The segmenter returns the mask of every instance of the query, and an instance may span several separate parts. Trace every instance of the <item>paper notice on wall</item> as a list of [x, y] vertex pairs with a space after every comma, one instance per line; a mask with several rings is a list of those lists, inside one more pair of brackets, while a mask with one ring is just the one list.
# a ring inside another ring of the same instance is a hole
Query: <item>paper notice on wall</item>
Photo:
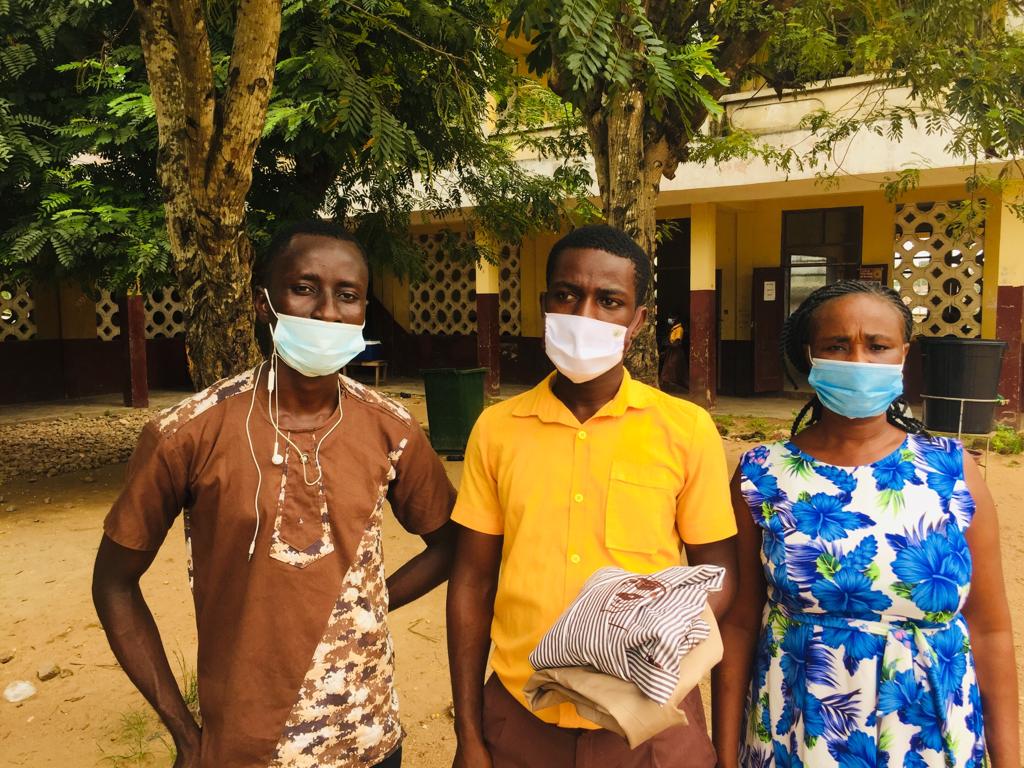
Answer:
[[765, 281], [763, 291], [763, 300], [766, 301], [776, 301], [776, 281]]

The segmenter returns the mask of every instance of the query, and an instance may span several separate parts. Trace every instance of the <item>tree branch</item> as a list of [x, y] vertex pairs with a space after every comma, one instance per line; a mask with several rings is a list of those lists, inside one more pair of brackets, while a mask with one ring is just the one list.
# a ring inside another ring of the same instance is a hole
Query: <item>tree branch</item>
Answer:
[[691, 7], [690, 12], [677, 23], [680, 30], [685, 30], [688, 35], [690, 28], [709, 18], [712, 8], [713, 0], [695, 0]]
[[[206, 203], [213, 204], [241, 218], [244, 214], [244, 201], [251, 183], [253, 160], [262, 132], [273, 82], [281, 24], [281, 0], [240, 0], [237, 15], [237, 22], [220, 122], [211, 141], [210, 160], [206, 177]], [[222, 222], [230, 226], [239, 224], [240, 222]]]
[[[170, 0], [169, 13], [173, 26], [179, 54], [176, 62], [180, 72], [181, 81], [189, 85], [183, 91], [186, 127], [189, 135], [188, 151], [190, 167], [199, 168], [206, 164], [214, 128], [215, 95], [210, 45], [202, 5], [196, 0]], [[192, 182], [197, 185], [201, 180], [197, 178]]]
[[[155, 109], [158, 129], [157, 174], [169, 212], [187, 208], [190, 202], [189, 185], [188, 141], [184, 106], [183, 85], [177, 63], [180, 58], [167, 0], [136, 0], [135, 4], [139, 18], [141, 44]], [[176, 225], [176, 217], [168, 215], [168, 233], [173, 253], [181, 254], [194, 239], [194, 233]]]
[[[705, 78], [703, 85], [716, 100], [728, 91], [730, 84], [739, 73], [761, 49], [774, 31], [769, 27], [757, 29], [752, 29], [730, 39], [726, 34], [726, 30], [722, 30], [717, 34], [726, 41], [721, 49], [716, 65], [720, 71], [726, 75], [728, 81], [724, 84], [709, 77]], [[794, 6], [797, 0], [773, 0], [768, 4], [776, 13], [784, 14]]]
[[[716, 66], [728, 79], [723, 83], [711, 77], [705, 77], [700, 84], [717, 100], [731, 89], [738, 76], [756, 54], [761, 50], [772, 34], [772, 28], [765, 27], [750, 30], [728, 39], [721, 49], [716, 61]], [[686, 149], [691, 137], [701, 129], [709, 114], [708, 109], [699, 104], [685, 114], [677, 105], [669, 104], [667, 118], [660, 125], [670, 149], [669, 157], [665, 164], [665, 177], [673, 178], [676, 166], [686, 158]], [[774, 11], [784, 14], [794, 6], [797, 0], [773, 0], [769, 4]], [[718, 34], [724, 37], [724, 30]]]

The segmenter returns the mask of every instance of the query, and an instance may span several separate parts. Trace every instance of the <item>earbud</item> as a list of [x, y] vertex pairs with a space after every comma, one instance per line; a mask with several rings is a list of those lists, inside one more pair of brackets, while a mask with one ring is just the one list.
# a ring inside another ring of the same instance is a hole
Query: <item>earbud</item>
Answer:
[[273, 455], [271, 460], [274, 465], [281, 465], [284, 461], [284, 457], [280, 454], [278, 441], [275, 437], [275, 442]]

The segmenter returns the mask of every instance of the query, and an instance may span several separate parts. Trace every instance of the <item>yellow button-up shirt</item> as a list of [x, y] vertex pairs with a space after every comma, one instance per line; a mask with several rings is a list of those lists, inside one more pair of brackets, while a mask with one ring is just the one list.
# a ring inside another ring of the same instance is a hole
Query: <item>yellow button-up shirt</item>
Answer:
[[[490, 663], [507, 689], [525, 705], [522, 689], [533, 671], [527, 657], [596, 569], [614, 565], [633, 572], [648, 573], [680, 564], [681, 543], [702, 544], [729, 538], [737, 533], [730, 503], [725, 456], [720, 437], [707, 411], [631, 379], [627, 373], [617, 395], [583, 425], [551, 391], [553, 375], [530, 391], [484, 410], [469, 439], [458, 500], [452, 518], [463, 526], [487, 534], [505, 536], [491, 634], [495, 649]], [[597, 727], [577, 714], [574, 705], [564, 704], [535, 713], [543, 720], [565, 727]]]

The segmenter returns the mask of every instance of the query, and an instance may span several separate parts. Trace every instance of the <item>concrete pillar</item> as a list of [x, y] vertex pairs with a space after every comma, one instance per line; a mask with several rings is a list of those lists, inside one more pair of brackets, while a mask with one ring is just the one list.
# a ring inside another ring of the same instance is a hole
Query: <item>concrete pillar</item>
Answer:
[[689, 330], [689, 387], [690, 399], [705, 407], [712, 407], [715, 402], [717, 386], [715, 279], [716, 261], [716, 225], [717, 207], [713, 202], [691, 205], [690, 289]]
[[121, 335], [125, 350], [126, 364], [126, 373], [123, 397], [125, 406], [142, 408], [149, 407], [145, 328], [145, 298], [141, 295], [129, 295], [120, 301], [120, 313], [122, 320]]
[[[1024, 296], [1024, 222], [1007, 206], [1002, 204], [989, 210], [988, 232], [994, 229], [998, 232], [998, 274], [996, 328], [996, 338], [1006, 342], [1008, 346], [1004, 358], [998, 392], [1009, 401], [996, 412], [1000, 420], [1018, 423], [1022, 405], [1022, 385], [1024, 381]], [[1015, 190], [1005, 190], [1003, 199], [1007, 202], [1014, 202], [1015, 195], [1024, 194], [1024, 187], [1019, 187]]]
[[[485, 395], [494, 397], [498, 396], [500, 388], [500, 360], [501, 354], [500, 341], [499, 310], [500, 270], [497, 264], [481, 259], [476, 266], [477, 357], [479, 366], [488, 368], [485, 380]], [[499, 245], [486, 235], [478, 232], [476, 236], [478, 244], [490, 250], [496, 255], [499, 249]]]

